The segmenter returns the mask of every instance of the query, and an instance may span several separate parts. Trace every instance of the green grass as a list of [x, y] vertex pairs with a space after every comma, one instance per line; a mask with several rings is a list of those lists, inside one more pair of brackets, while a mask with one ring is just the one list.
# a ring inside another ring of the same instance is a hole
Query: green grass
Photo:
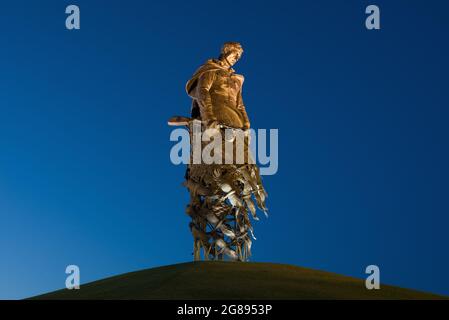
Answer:
[[166, 266], [128, 273], [85, 284], [78, 290], [70, 290], [64, 289], [35, 297], [31, 299], [440, 299], [445, 297], [381, 284], [381, 290], [366, 290], [364, 280], [326, 272], [313, 270], [290, 265], [267, 263], [209, 261], [211, 262], [192, 262]]

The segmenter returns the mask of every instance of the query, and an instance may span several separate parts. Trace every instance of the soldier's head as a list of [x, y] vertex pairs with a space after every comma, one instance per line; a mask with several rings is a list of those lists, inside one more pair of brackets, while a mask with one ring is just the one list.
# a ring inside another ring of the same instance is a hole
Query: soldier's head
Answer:
[[243, 53], [243, 49], [240, 43], [236, 42], [227, 42], [222, 45], [221, 53], [219, 59], [226, 62], [231, 66], [233, 66], [240, 58]]

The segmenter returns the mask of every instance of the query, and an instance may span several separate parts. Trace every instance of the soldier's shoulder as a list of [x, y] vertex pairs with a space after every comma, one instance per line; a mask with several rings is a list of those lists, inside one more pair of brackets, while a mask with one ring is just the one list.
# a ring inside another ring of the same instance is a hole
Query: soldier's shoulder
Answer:
[[202, 67], [215, 68], [222, 68], [222, 66], [219, 60], [215, 59], [211, 58], [213, 59], [208, 59], [202, 66]]
[[235, 72], [234, 77], [235, 77], [242, 83], [244, 82], [245, 78], [242, 74], [236, 74]]
[[222, 68], [218, 60], [214, 59], [208, 59], [206, 62], [197, 69], [196, 74], [198, 74], [208, 72], [215, 72], [221, 69]]

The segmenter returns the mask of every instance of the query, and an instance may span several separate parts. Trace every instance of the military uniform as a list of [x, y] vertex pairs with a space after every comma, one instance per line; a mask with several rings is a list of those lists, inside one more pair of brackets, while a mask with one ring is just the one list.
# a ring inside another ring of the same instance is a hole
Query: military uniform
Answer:
[[196, 71], [192, 78], [186, 83], [186, 92], [193, 98], [192, 107], [192, 117], [200, 119], [207, 122], [216, 121], [220, 124], [236, 128], [248, 129], [250, 124], [242, 98], [242, 86], [244, 81], [244, 77], [235, 73], [233, 69], [226, 66], [222, 61], [214, 59], [210, 59]]

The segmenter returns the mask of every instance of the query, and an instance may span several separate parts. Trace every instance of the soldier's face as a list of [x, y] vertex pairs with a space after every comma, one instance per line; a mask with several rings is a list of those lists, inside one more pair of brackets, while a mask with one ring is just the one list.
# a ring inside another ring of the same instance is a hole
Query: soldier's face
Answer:
[[232, 52], [227, 56], [227, 60], [232, 67], [240, 58], [240, 56], [238, 52]]

